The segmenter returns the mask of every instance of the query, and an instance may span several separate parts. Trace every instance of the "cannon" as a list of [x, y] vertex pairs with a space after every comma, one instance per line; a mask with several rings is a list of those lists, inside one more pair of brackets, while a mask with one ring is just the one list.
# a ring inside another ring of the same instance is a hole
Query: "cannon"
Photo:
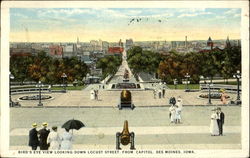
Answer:
[[121, 150], [120, 144], [124, 145], [125, 146], [129, 144], [130, 142], [130, 148], [131, 150], [135, 150], [135, 146], [134, 141], [135, 136], [134, 132], [129, 132], [128, 126], [128, 122], [127, 119], [124, 123], [123, 131], [121, 133], [119, 132], [116, 133], [116, 148], [117, 150]]
[[118, 105], [119, 110], [120, 110], [125, 107], [131, 108], [133, 110], [135, 106], [134, 105], [133, 103], [132, 105], [132, 101], [131, 92], [127, 90], [122, 90], [120, 97], [120, 103]]

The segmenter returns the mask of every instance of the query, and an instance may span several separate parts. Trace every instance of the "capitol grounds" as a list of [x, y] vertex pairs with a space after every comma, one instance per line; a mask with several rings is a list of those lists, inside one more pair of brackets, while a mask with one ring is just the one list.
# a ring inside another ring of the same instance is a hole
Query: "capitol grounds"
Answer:
[[[184, 92], [184, 90], [175, 90], [167, 89], [165, 98], [160, 98], [154, 99], [152, 91], [132, 91], [132, 99], [136, 108], [134, 110], [128, 109], [119, 110], [117, 106], [119, 102], [120, 95], [119, 91], [115, 91], [99, 90], [99, 100], [90, 100], [90, 95], [89, 93], [90, 87], [87, 87], [83, 90], [67, 91], [67, 93], [49, 93], [52, 99], [44, 101], [42, 107], [37, 107], [38, 101], [21, 101], [17, 98], [24, 96], [24, 94], [12, 95], [12, 100], [20, 102], [22, 106], [18, 107], [10, 108], [10, 149], [17, 150], [31, 149], [28, 145], [28, 133], [31, 128], [31, 124], [35, 122], [40, 125], [44, 122], [48, 122], [50, 130], [54, 125], [59, 127], [59, 134], [64, 130], [60, 128], [66, 121], [74, 118], [83, 122], [87, 126], [73, 132], [74, 138], [73, 145], [73, 149], [111, 149], [115, 150], [116, 132], [122, 132], [124, 121], [128, 119], [129, 131], [135, 133], [135, 148], [139, 150], [142, 149], [241, 149], [241, 106], [237, 105], [221, 105], [220, 99], [212, 99], [212, 105], [208, 105], [208, 99], [204, 99], [198, 98], [200, 91], [192, 92]], [[221, 107], [225, 115], [224, 136], [211, 136], [209, 130], [211, 110], [216, 107]], [[169, 115], [169, 97], [176, 97], [181, 96], [183, 100], [182, 120], [182, 124], [170, 124]], [[230, 99], [236, 100], [236, 94], [229, 92]], [[130, 145], [120, 147], [128, 149]], [[42, 128], [39, 125], [38, 129]]]

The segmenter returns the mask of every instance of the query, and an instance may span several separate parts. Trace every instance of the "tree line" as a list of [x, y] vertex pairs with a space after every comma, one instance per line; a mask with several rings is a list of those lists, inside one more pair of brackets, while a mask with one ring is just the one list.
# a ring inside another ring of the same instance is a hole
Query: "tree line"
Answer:
[[86, 64], [78, 59], [77, 57], [65, 58], [51, 58], [53, 57], [47, 55], [46, 52], [39, 52], [37, 55], [33, 56], [11, 56], [10, 59], [10, 70], [13, 75], [14, 75], [15, 79], [15, 81], [21, 82], [28, 81], [36, 81], [36, 82], [40, 81], [44, 83], [51, 84], [62, 83], [62, 75], [64, 72], [67, 76], [66, 82], [72, 82], [76, 79], [82, 81], [83, 77], [85, 77], [89, 70]]
[[140, 46], [135, 46], [128, 50], [127, 55], [128, 59], [128, 63], [134, 74], [138, 74], [139, 72], [156, 73], [160, 79], [169, 84], [172, 84], [174, 79], [177, 79], [179, 83], [185, 78], [186, 73], [190, 74], [190, 79], [191, 83], [199, 83], [200, 79], [200, 76], [204, 76], [204, 78], [208, 78], [212, 80], [215, 76], [219, 76], [225, 79], [232, 78], [233, 74], [238, 70], [241, 70], [241, 47], [237, 46], [233, 46], [227, 47], [223, 50], [216, 48], [209, 51], [194, 52], [184, 53], [180, 53], [175, 51], [171, 51], [165, 54], [160, 54], [156, 52], [149, 51], [143, 50]]

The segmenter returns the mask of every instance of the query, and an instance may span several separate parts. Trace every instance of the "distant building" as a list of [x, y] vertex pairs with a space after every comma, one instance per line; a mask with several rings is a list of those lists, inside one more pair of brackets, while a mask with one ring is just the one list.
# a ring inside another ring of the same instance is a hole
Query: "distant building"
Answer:
[[207, 47], [210, 47], [210, 49], [213, 49], [213, 46], [214, 44], [211, 38], [212, 37], [209, 37], [207, 43]]
[[108, 54], [122, 54], [122, 53], [124, 50], [124, 48], [118, 46], [116, 47], [109, 47], [108, 52]]
[[49, 54], [53, 57], [62, 58], [63, 56], [63, 47], [58, 45], [52, 45], [49, 47], [50, 53]]
[[133, 40], [131, 39], [127, 39], [126, 42], [126, 49], [131, 49], [129, 48], [133, 47]]
[[63, 47], [63, 57], [69, 57], [76, 56], [77, 48], [76, 44], [70, 44], [72, 45], [67, 45]]
[[10, 56], [31, 56], [36, 54], [37, 52], [36, 53], [35, 49], [29, 48], [10, 48]]

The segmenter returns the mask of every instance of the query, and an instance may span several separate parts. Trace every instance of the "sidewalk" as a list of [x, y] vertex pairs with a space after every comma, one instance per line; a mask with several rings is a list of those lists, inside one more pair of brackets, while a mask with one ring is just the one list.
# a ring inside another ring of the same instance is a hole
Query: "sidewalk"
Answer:
[[[92, 107], [117, 107], [120, 101], [120, 91], [113, 91], [99, 90], [99, 100], [90, 100], [90, 91], [83, 90], [85, 91], [67, 91], [67, 93], [57, 93], [45, 94], [50, 95], [54, 98], [50, 100], [43, 100], [42, 102], [44, 106], [76, 106], [85, 107], [83, 106]], [[176, 97], [180, 96], [183, 100], [183, 105], [207, 105], [208, 99], [197, 98], [202, 92], [184, 92], [184, 90], [167, 90], [164, 98], [159, 99], [158, 96], [155, 100], [153, 96], [153, 91], [131, 91], [132, 95], [132, 102], [136, 107], [145, 106], [164, 106], [169, 105], [169, 101], [170, 97]], [[31, 94], [21, 94], [19, 95], [12, 95], [12, 100], [15, 102], [19, 102], [23, 106], [32, 106], [36, 107], [39, 101], [21, 101], [17, 98], [27, 95], [33, 95]], [[220, 99], [212, 99], [212, 105], [220, 105], [221, 103]], [[235, 99], [237, 94], [228, 94], [231, 99]]]

